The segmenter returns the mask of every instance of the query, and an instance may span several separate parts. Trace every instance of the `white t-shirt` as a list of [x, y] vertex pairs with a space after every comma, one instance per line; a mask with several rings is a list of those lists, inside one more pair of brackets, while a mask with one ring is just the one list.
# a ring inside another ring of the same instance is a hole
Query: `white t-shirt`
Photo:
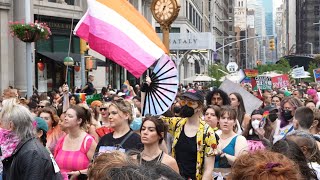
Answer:
[[293, 128], [293, 123], [291, 122], [287, 125], [281, 128], [280, 127], [281, 122], [278, 118], [276, 121], [276, 127], [275, 132], [273, 138], [273, 144], [274, 144], [278, 141], [282, 139], [283, 139], [284, 136], [290, 131], [290, 132], [295, 130]]

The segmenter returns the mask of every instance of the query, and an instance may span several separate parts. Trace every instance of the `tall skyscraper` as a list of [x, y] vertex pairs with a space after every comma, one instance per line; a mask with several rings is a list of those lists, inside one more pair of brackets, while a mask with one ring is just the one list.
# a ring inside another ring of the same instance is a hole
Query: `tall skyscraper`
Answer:
[[272, 35], [274, 34], [274, 30], [273, 25], [274, 27], [273, 18], [273, 0], [263, 0], [263, 5], [265, 12], [265, 19], [266, 31], [266, 35]]
[[273, 20], [273, 12], [266, 12], [265, 15], [265, 21], [266, 27], [265, 25], [266, 29], [266, 35], [272, 35], [274, 34], [273, 29], [273, 23], [274, 25]]
[[255, 10], [254, 23], [254, 27], [257, 35], [261, 36], [265, 36], [266, 34], [265, 16], [265, 11], [263, 5], [263, 0], [249, 0], [247, 1], [248, 5], [248, 9], [253, 9]]

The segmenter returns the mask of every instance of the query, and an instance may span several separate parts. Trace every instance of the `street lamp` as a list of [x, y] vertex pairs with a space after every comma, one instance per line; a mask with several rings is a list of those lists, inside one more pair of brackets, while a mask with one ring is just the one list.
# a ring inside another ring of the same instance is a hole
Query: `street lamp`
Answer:
[[68, 77], [69, 72], [68, 68], [69, 66], [73, 66], [74, 65], [74, 61], [72, 57], [69, 56], [63, 59], [65, 60], [63, 61], [65, 66], [66, 66], [66, 78], [65, 79], [69, 87], [70, 87]]
[[313, 55], [313, 43], [307, 42], [306, 43], [306, 44], [310, 44], [311, 46], [311, 55]]

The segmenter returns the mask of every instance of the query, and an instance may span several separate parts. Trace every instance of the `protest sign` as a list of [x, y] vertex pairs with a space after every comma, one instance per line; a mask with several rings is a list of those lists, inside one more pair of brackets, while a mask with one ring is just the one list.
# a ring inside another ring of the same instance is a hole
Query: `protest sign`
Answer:
[[244, 70], [246, 77], [254, 77], [258, 76], [258, 70], [254, 69], [246, 69]]
[[272, 77], [272, 88], [281, 88], [288, 87], [290, 83], [288, 75], [282, 75], [278, 76]]
[[293, 77], [297, 78], [301, 78], [305, 76], [305, 73], [303, 65], [302, 67], [299, 67], [292, 70]]
[[272, 84], [271, 77], [269, 76], [258, 76], [256, 77], [255, 78], [256, 82], [259, 89], [262, 90], [272, 90]]
[[245, 110], [247, 114], [251, 114], [253, 111], [254, 110], [261, 106], [262, 102], [262, 101], [247, 91], [242, 87], [240, 85], [229, 80], [225, 80], [221, 85], [219, 88], [220, 89], [224, 91], [228, 94], [234, 93], [235, 92], [239, 93], [242, 97], [244, 102], [245, 108]]
[[313, 70], [315, 81], [316, 82], [320, 83], [320, 68], [316, 69]]

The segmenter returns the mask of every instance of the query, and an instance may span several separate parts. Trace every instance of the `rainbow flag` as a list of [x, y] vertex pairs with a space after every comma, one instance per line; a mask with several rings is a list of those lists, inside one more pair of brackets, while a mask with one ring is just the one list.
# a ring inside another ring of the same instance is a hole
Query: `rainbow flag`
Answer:
[[85, 15], [81, 18], [74, 31], [75, 34], [89, 43], [90, 48], [110, 59], [128, 70], [133, 75], [138, 78], [158, 59], [164, 54], [168, 52], [168, 51], [156, 33], [154, 29], [146, 19], [126, 0], [87, 0], [88, 4], [88, 9]]

